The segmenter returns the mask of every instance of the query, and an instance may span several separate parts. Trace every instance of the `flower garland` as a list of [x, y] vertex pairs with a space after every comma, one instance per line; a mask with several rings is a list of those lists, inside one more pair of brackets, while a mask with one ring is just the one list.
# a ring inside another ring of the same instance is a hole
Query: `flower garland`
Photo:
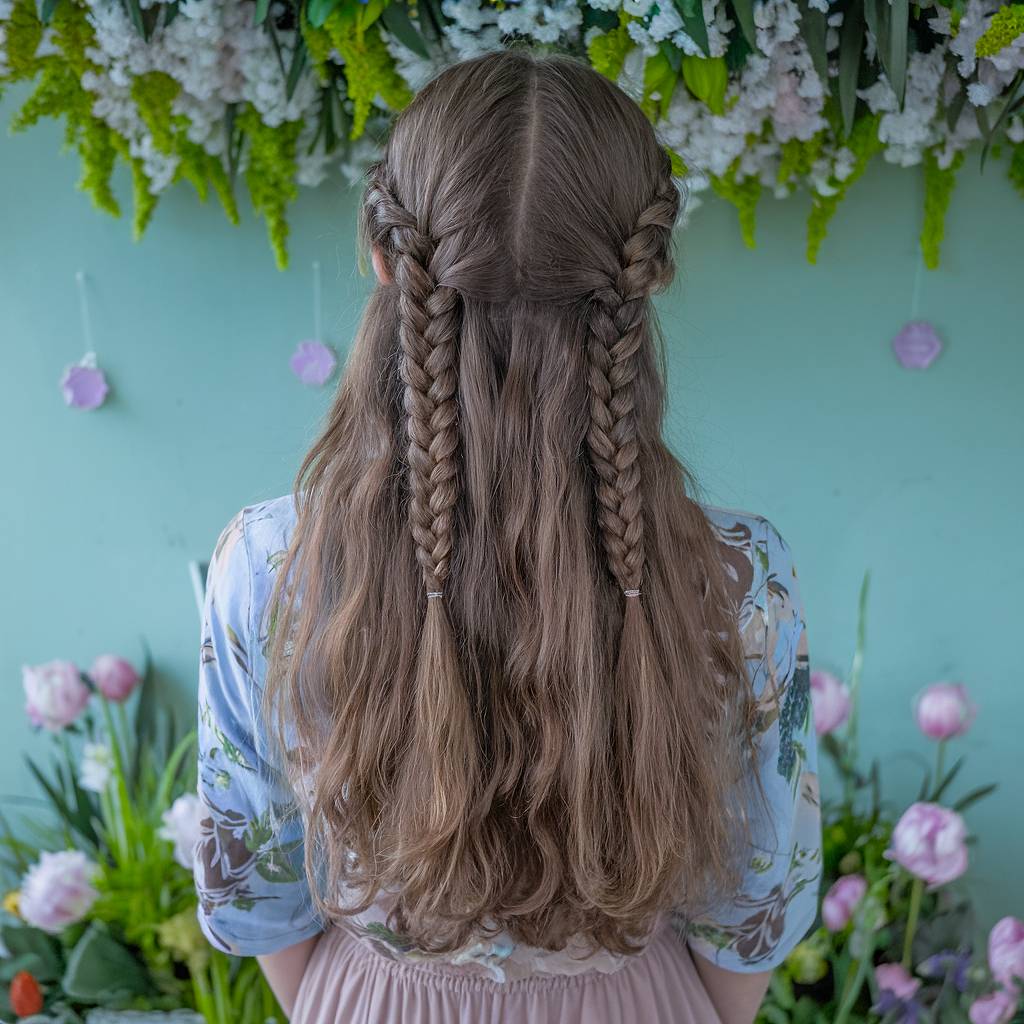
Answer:
[[184, 178], [203, 200], [215, 193], [231, 222], [237, 222], [236, 183], [245, 180], [255, 210], [264, 217], [279, 267], [287, 265], [287, 208], [301, 186], [316, 186], [334, 169], [354, 182], [377, 151], [390, 119], [430, 77], [449, 63], [527, 39], [541, 48], [577, 53], [637, 99], [654, 124], [691, 196], [687, 213], [700, 204], [699, 193], [710, 189], [737, 205], [744, 241], [754, 246], [757, 203], [765, 190], [781, 198], [803, 188], [811, 194], [807, 256], [814, 263], [838, 204], [875, 155], [901, 166], [923, 165], [925, 196], [920, 245], [927, 267], [937, 266], [945, 213], [966, 148], [980, 142], [981, 161], [1002, 151], [1011, 181], [1024, 196], [1024, 5], [989, 0], [638, 0], [0, 0], [0, 82], [34, 82], [34, 90], [14, 118], [13, 130], [24, 130], [46, 116], [64, 120], [66, 144], [78, 151], [82, 166], [80, 186], [100, 209], [120, 213], [110, 180], [117, 162], [127, 163], [133, 185], [134, 235], [141, 236], [162, 193]]

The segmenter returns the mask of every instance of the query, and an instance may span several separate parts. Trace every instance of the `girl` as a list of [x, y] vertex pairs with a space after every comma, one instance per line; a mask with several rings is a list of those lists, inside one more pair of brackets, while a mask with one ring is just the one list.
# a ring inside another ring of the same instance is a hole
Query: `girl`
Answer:
[[807, 643], [790, 548], [765, 518], [697, 502], [693, 481], [661, 439], [664, 386], [652, 296], [673, 278], [672, 234], [680, 201], [669, 158], [637, 104], [580, 60], [514, 50], [480, 56], [443, 71], [396, 120], [382, 159], [369, 172], [358, 226], [377, 276], [328, 424], [303, 462], [292, 493], [242, 509], [221, 532], [209, 569], [200, 678], [200, 795], [207, 812], [197, 853], [198, 920], [215, 947], [256, 957], [292, 1021], [307, 1024], [498, 1022], [751, 1024], [771, 974], [815, 920], [820, 854], [815, 741], [810, 727]]

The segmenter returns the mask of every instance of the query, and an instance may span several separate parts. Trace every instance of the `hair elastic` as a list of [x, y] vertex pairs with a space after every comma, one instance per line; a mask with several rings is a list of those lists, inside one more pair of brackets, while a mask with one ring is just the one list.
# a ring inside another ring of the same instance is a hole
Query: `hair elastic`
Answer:
[[428, 591], [426, 596], [428, 600], [432, 598], [441, 598], [443, 595], [443, 591]]
[[628, 589], [623, 591], [626, 598], [634, 598], [639, 597], [640, 593], [640, 589]]

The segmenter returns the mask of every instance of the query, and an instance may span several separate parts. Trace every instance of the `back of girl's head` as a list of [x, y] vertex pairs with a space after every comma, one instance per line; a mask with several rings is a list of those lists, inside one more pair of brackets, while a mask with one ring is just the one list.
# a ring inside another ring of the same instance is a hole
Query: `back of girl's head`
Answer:
[[609, 949], [632, 950], [662, 909], [692, 910], [735, 881], [751, 746], [745, 661], [715, 534], [691, 492], [690, 477], [661, 440], [663, 381], [651, 295], [673, 277], [672, 234], [679, 202], [667, 156], [639, 108], [614, 85], [576, 59], [512, 50], [476, 58], [443, 71], [397, 119], [381, 160], [369, 170], [359, 237], [379, 250], [385, 281], [371, 294], [333, 410], [295, 480], [296, 528], [274, 590], [266, 706], [294, 780], [312, 780], [305, 809], [307, 869], [319, 907], [327, 915], [359, 912], [385, 890], [393, 895], [392, 925], [420, 949], [452, 950], [482, 931], [504, 928], [529, 944], [558, 949], [575, 933]]

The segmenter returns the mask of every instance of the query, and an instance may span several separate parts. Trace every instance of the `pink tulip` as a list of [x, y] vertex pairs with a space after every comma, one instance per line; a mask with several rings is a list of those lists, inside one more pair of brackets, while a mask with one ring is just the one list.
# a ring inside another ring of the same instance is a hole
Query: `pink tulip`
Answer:
[[43, 851], [39, 861], [29, 869], [22, 882], [19, 900], [19, 912], [26, 922], [51, 934], [55, 934], [84, 917], [98, 896], [98, 891], [91, 885], [98, 867], [79, 851], [62, 851], [55, 853]]
[[1001, 989], [981, 997], [974, 1001], [969, 1010], [969, 1019], [972, 1024], [1008, 1024], [1014, 1017], [1018, 1003], [1017, 996]]
[[839, 878], [831, 887], [824, 898], [822, 906], [822, 917], [826, 928], [833, 932], [841, 931], [848, 924], [856, 906], [867, 892], [867, 881], [862, 875], [850, 874]]
[[915, 704], [915, 715], [919, 728], [928, 737], [940, 741], [963, 735], [973, 722], [977, 710], [963, 685], [945, 682], [940, 682], [927, 687], [918, 697]]
[[820, 736], [830, 733], [845, 723], [849, 717], [852, 707], [849, 689], [838, 678], [824, 671], [813, 671], [810, 676], [815, 731]]
[[1008, 989], [1018, 991], [1020, 986], [1024, 981], [1024, 922], [1016, 918], [1008, 916], [999, 920], [990, 933], [988, 944], [988, 957], [990, 969], [995, 978]]
[[32, 723], [57, 733], [73, 722], [85, 708], [90, 696], [90, 690], [82, 680], [79, 670], [74, 663], [64, 660], [55, 660], [36, 666], [22, 665], [23, 686], [26, 697], [25, 709]]
[[140, 681], [139, 676], [130, 662], [116, 655], [106, 654], [96, 658], [88, 674], [98, 689], [108, 700], [119, 702], [126, 700]]
[[880, 990], [889, 992], [902, 1002], [911, 998], [920, 987], [921, 981], [911, 976], [903, 966], [897, 963], [883, 963], [875, 966], [875, 977]]
[[961, 876], [967, 869], [966, 827], [962, 818], [954, 811], [936, 804], [920, 802], [912, 805], [905, 811], [893, 830], [890, 848], [884, 853], [885, 857], [898, 863], [912, 874], [933, 886], [943, 885]]

